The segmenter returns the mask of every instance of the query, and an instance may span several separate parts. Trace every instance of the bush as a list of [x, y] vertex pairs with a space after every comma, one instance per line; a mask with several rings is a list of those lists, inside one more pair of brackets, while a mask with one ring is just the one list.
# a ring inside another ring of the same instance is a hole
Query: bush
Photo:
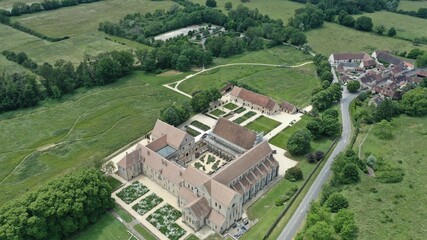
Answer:
[[285, 178], [286, 179], [293, 182], [296, 181], [302, 180], [303, 178], [303, 174], [300, 168], [296, 166], [291, 168], [290, 167], [287, 171], [286, 169]]
[[404, 174], [403, 169], [399, 168], [391, 168], [389, 169], [377, 172], [376, 173], [376, 178], [379, 182], [386, 183], [397, 183], [402, 181], [403, 179]]
[[347, 163], [344, 167], [342, 172], [341, 181], [346, 184], [357, 183], [360, 181], [360, 177], [357, 165], [356, 165], [352, 163]]
[[289, 139], [287, 143], [287, 148], [290, 153], [294, 155], [301, 155], [306, 153], [310, 151], [311, 147], [311, 142], [310, 144], [311, 138], [311, 133], [306, 129], [302, 129], [300, 130], [295, 132]]
[[337, 192], [335, 192], [331, 194], [325, 203], [328, 208], [330, 208], [331, 212], [336, 213], [340, 210], [346, 208], [348, 208], [349, 204], [348, 200], [341, 194]]

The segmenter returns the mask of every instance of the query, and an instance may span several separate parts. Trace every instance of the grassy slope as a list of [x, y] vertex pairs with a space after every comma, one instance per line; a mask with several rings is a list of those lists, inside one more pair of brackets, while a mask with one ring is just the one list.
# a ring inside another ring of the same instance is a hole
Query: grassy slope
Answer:
[[130, 235], [128, 234], [125, 226], [117, 220], [114, 217], [111, 213], [106, 213], [94, 224], [89, 226], [83, 231], [77, 234], [70, 238], [70, 240], [110, 240], [125, 239], [129, 239]]
[[26, 0], [1, 0], [0, 3], [0, 9], [8, 9], [8, 10], [12, 8], [13, 4], [13, 3], [18, 2], [20, 2], [30, 4], [34, 2], [41, 2], [43, 1]]
[[262, 117], [259, 117], [245, 126], [247, 128], [253, 130], [257, 132], [264, 132], [264, 134], [266, 134], [275, 128], [280, 125], [280, 122], [274, 120], [264, 116], [260, 116]]
[[[241, 81], [251, 86], [272, 97], [278, 101], [285, 100], [295, 104], [300, 107], [308, 105], [310, 98], [312, 89], [320, 85], [320, 82], [315, 75], [314, 65], [306, 65], [302, 67], [293, 69], [261, 66], [233, 66], [217, 69], [201, 74], [186, 81], [179, 85], [179, 89], [185, 92], [190, 93], [200, 89], [208, 89], [212, 87], [221, 88], [228, 80], [236, 80]], [[309, 56], [289, 47], [277, 47], [268, 50], [249, 53], [248, 55], [239, 56], [231, 59], [225, 63], [248, 62], [256, 62], [265, 63], [294, 65], [311, 60]]]
[[[401, 183], [391, 184], [378, 183], [375, 179], [364, 176], [361, 183], [355, 186], [348, 186], [344, 192], [350, 203], [350, 207], [355, 213], [355, 218], [359, 229], [359, 239], [424, 239], [427, 234], [425, 227], [427, 223], [427, 210], [423, 203], [427, 202], [427, 189], [425, 185], [427, 178], [425, 171], [427, 167], [427, 148], [425, 148], [427, 129], [427, 118], [413, 118], [405, 116], [401, 116], [392, 121], [394, 138], [390, 140], [380, 140], [371, 131], [365, 141], [362, 149], [363, 153], [369, 152], [378, 157], [382, 156], [386, 160], [404, 169], [405, 173], [404, 179]], [[367, 126], [358, 137], [357, 143], [366, 136]], [[382, 223], [386, 215], [393, 219], [393, 223]], [[378, 189], [378, 193], [371, 193], [370, 188]], [[398, 199], [395, 195], [404, 195], [404, 198]], [[355, 144], [355, 151], [357, 148], [358, 144]], [[402, 160], [402, 165], [397, 162]]]
[[420, 8], [427, 8], [427, 1], [415, 1], [401, 0], [399, 4], [398, 10], [399, 9], [401, 9], [409, 11], [416, 11]]
[[[329, 23], [325, 23], [323, 28], [307, 32], [307, 36], [310, 46], [316, 51], [328, 56], [334, 52], [349, 52], [364, 51], [371, 52], [377, 49], [383, 49], [402, 52], [403, 51], [409, 51], [415, 47], [411, 42], [388, 37], [375, 35], [376, 34], [358, 31], [335, 24]], [[416, 47], [421, 49], [427, 50], [427, 46], [424, 45]]]
[[31, 72], [20, 65], [14, 62], [8, 60], [2, 55], [0, 55], [0, 73], [6, 72], [8, 73], [12, 73], [19, 72], [19, 73], [23, 72], [31, 74]]
[[[38, 108], [10, 112], [0, 115], [0, 131], [5, 138], [0, 138], [1, 149], [0, 154], [0, 205], [36, 187], [57, 176], [77, 167], [84, 167], [92, 164], [94, 160], [105, 157], [117, 149], [151, 130], [158, 116], [160, 109], [176, 101], [182, 101], [186, 98], [161, 86], [162, 84], [176, 80], [184, 76], [158, 77], [136, 72], [114, 84], [88, 90], [80, 89], [77, 94], [67, 96], [60, 102], [44, 102]], [[43, 151], [36, 151], [36, 149], [57, 142], [62, 142], [65, 144]], [[3, 182], [3, 179], [12, 171], [11, 175]], [[16, 170], [15, 167], [25, 158], [23, 162]]]
[[[239, 0], [217, 0], [217, 7], [225, 12], [224, 4], [227, 2], [232, 2], [234, 8], [236, 8], [240, 3], [247, 7], [251, 9], [257, 8], [262, 14], [267, 14], [273, 19], [282, 19], [287, 24], [288, 19], [294, 15], [294, 11], [299, 8], [304, 7], [304, 5], [299, 3], [288, 1], [290, 0], [269, 0], [267, 5], [265, 0], [252, 0], [246, 3], [243, 3]], [[194, 2], [204, 5], [206, 1], [204, 0], [191, 0]]]
[[423, 19], [395, 13], [384, 11], [372, 13], [368, 13], [362, 14], [371, 18], [372, 18], [374, 26], [380, 25], [384, 25], [388, 29], [392, 27], [395, 27], [397, 31], [397, 36], [413, 40], [414, 38], [427, 37], [427, 27], [420, 27], [423, 26], [427, 26], [427, 19]]

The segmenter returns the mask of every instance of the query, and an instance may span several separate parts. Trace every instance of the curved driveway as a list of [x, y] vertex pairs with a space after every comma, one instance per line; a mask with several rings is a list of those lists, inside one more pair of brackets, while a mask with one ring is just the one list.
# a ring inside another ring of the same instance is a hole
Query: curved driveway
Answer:
[[353, 99], [357, 97], [357, 94], [350, 94], [345, 87], [343, 92], [343, 96], [340, 103], [341, 112], [343, 127], [342, 135], [335, 148], [317, 177], [292, 217], [286, 226], [282, 231], [278, 239], [283, 240], [289, 240], [293, 238], [297, 233], [301, 226], [306, 216], [310, 206], [310, 203], [317, 198], [320, 192], [322, 187], [332, 173], [330, 168], [332, 164], [334, 159], [340, 152], [344, 151], [350, 141], [351, 133], [351, 120], [349, 110], [350, 104]]

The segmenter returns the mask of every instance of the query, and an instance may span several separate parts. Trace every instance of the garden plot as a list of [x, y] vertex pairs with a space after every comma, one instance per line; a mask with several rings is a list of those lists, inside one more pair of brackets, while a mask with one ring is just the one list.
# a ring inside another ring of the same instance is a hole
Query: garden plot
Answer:
[[211, 129], [210, 127], [196, 120], [195, 120], [193, 121], [192, 121], [190, 125], [192, 125], [199, 129], [204, 130], [202, 131], [207, 131]]
[[236, 108], [239, 106], [235, 104], [230, 102], [230, 103], [225, 104], [227, 105], [222, 106], [227, 109], [232, 110], [236, 109]]
[[184, 235], [185, 235], [186, 231], [179, 226], [175, 221], [181, 217], [182, 213], [171, 206], [171, 205], [167, 204], [160, 208], [150, 215], [146, 220], [155, 227], [162, 233], [167, 237], [172, 240], [177, 240]]
[[163, 199], [157, 196], [157, 195], [153, 193], [148, 196], [140, 201], [140, 202], [136, 204], [132, 207], [138, 214], [142, 216], [143, 215], [149, 211], [162, 202], [163, 202]]
[[211, 174], [226, 164], [227, 164], [227, 161], [211, 153], [207, 153], [191, 164], [191, 165], [200, 170], [208, 174]]
[[227, 113], [223, 111], [222, 110], [217, 108], [217, 109], [214, 110], [210, 112], [210, 114], [215, 116], [218, 117], [222, 116], [223, 115]]
[[125, 188], [115, 195], [118, 197], [126, 203], [129, 204], [131, 203], [148, 192], [149, 190], [147, 187], [142, 184], [138, 182], [134, 182], [129, 186]]

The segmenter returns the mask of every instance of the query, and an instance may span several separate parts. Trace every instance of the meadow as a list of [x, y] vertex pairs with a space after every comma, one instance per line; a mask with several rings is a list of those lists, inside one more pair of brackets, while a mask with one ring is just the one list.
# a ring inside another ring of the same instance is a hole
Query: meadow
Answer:
[[[235, 80], [247, 84], [252, 87], [280, 102], [280, 101], [285, 100], [301, 107], [308, 105], [310, 100], [312, 90], [316, 87], [320, 85], [320, 81], [316, 76], [313, 64], [309, 64], [302, 67], [294, 68], [284, 68], [264, 66], [229, 66], [209, 71], [198, 75], [185, 81], [178, 86], [179, 89], [190, 94], [196, 90], [207, 89], [214, 87], [219, 88], [223, 87], [229, 80]], [[221, 62], [220, 64], [235, 63], [241, 62], [246, 63], [252, 63], [256, 62], [261, 63], [279, 64], [288, 65], [296, 65], [304, 62], [311, 61], [311, 56], [289, 47], [278, 47], [261, 51], [253, 52]]]
[[[226, 12], [224, 5], [227, 2], [231, 2], [234, 10], [239, 4], [241, 4], [251, 9], [257, 8], [261, 14], [267, 14], [273, 19], [282, 19], [286, 24], [288, 21], [288, 19], [294, 15], [296, 9], [304, 7], [304, 5], [300, 3], [292, 2], [288, 0], [267, 0], [269, 1], [261, 0], [252, 0], [246, 3], [243, 3], [239, 0], [216, 0], [217, 4], [217, 8], [221, 9], [222, 11]], [[204, 5], [206, 1], [204, 0], [191, 0], [194, 2]]]
[[420, 27], [423, 26], [427, 26], [427, 19], [424, 19], [410, 16], [401, 14], [384, 11], [369, 13], [365, 13], [362, 15], [372, 18], [374, 26], [383, 25], [388, 29], [394, 27], [397, 31], [397, 37], [399, 37], [412, 40], [416, 38], [427, 37], [427, 27]]
[[0, 205], [42, 185], [51, 179], [74, 169], [93, 165], [95, 160], [104, 158], [121, 147], [142, 136], [152, 129], [161, 109], [174, 102], [180, 102], [188, 98], [162, 87], [161, 85], [182, 78], [184, 74], [173, 76], [161, 76], [148, 75], [140, 72], [136, 72], [131, 75], [120, 80], [116, 83], [107, 86], [90, 89], [79, 89], [76, 94], [66, 96], [60, 101], [45, 101], [35, 108], [4, 113], [0, 115], [0, 131], [4, 137], [0, 138], [1, 149], [0, 156]]
[[[388, 162], [395, 166], [403, 168], [405, 173], [402, 182], [391, 184], [379, 183], [374, 177], [362, 176], [362, 181], [354, 186], [346, 186], [343, 192], [349, 201], [350, 208], [355, 214], [355, 219], [359, 228], [358, 239], [424, 239], [427, 234], [427, 230], [423, 227], [427, 225], [427, 209], [423, 203], [427, 202], [427, 189], [425, 185], [427, 178], [425, 171], [427, 167], [427, 151], [425, 147], [427, 131], [427, 119], [408, 117], [403, 115], [392, 120], [392, 130], [393, 138], [389, 140], [381, 140], [371, 130], [362, 146], [362, 157], [370, 153], [378, 158], [382, 157]], [[365, 137], [370, 126], [365, 126], [361, 130], [353, 149], [357, 152], [359, 144]]]
[[23, 72], [31, 74], [31, 72], [25, 68], [18, 64], [14, 62], [7, 60], [5, 56], [1, 55], [0, 56], [0, 74], [4, 73], [2, 72], [10, 73]]
[[401, 0], [398, 7], [398, 10], [401, 9], [408, 11], [416, 11], [420, 8], [427, 8], [427, 1], [423, 0], [419, 1], [417, 1]]
[[427, 51], [427, 45], [414, 46], [411, 42], [399, 39], [382, 36], [372, 33], [363, 32], [335, 24], [326, 22], [322, 28], [310, 31], [306, 33], [309, 44], [316, 52], [328, 56], [335, 52], [350, 52], [365, 51], [370, 53], [379, 49], [402, 52], [407, 51], [408, 52], [414, 48], [419, 48]]

